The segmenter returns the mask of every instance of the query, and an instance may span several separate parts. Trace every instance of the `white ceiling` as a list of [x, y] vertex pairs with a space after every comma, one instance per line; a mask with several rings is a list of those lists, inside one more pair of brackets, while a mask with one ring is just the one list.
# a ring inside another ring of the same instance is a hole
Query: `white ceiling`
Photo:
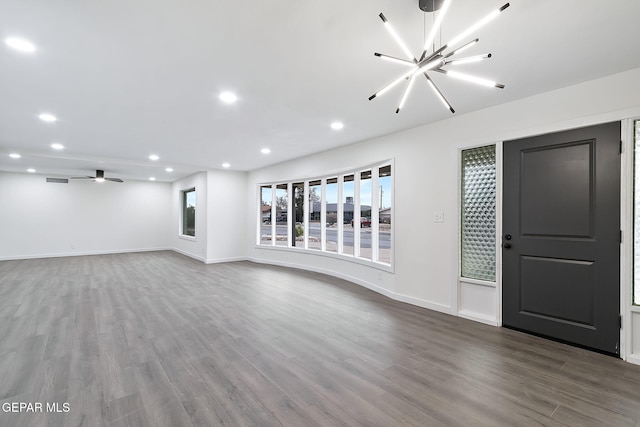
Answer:
[[[246, 171], [451, 117], [422, 79], [418, 79], [403, 112], [394, 114], [403, 89], [399, 87], [370, 102], [367, 98], [403, 71], [403, 67], [374, 58], [374, 52], [403, 56], [377, 16], [382, 11], [415, 53], [420, 54], [425, 31], [429, 31], [433, 16], [419, 11], [418, 0], [325, 0], [317, 3], [306, 0], [106, 0], [0, 0], [0, 37], [21, 36], [34, 42], [39, 50], [29, 55], [0, 44], [0, 171], [25, 172], [29, 166], [51, 176], [93, 175], [96, 168], [106, 170], [106, 176], [171, 181], [199, 170], [220, 169], [223, 162], [229, 162], [232, 170]], [[506, 84], [506, 89], [485, 88], [436, 74], [432, 77], [453, 105], [458, 115], [640, 66], [640, 40], [637, 34], [640, 0], [515, 0], [497, 19], [470, 36], [481, 40], [468, 54], [493, 53], [491, 60], [463, 66], [465, 71]], [[454, 0], [440, 31], [443, 44], [506, 1], [502, 0]], [[223, 104], [217, 97], [222, 90], [233, 90], [240, 99], [233, 105]], [[58, 123], [43, 124], [36, 116], [45, 110], [58, 116]], [[328, 126], [334, 120], [345, 122], [344, 130], [334, 131]], [[48, 146], [54, 141], [66, 145], [59, 153]], [[15, 161], [7, 155], [18, 151], [23, 157]], [[157, 163], [147, 159], [153, 152], [161, 157]], [[263, 147], [271, 148], [271, 155], [260, 154]], [[173, 174], [163, 171], [168, 166], [175, 168]]]

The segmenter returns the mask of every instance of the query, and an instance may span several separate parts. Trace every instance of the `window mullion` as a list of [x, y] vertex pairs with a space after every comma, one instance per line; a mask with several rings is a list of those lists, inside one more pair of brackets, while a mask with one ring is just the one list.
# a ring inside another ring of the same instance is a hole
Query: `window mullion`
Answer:
[[354, 240], [354, 256], [359, 258], [360, 254], [360, 233], [361, 229], [360, 225], [361, 209], [360, 190], [361, 172], [354, 173], [354, 209], [352, 225]]
[[343, 251], [343, 246], [344, 238], [343, 234], [344, 228], [344, 193], [343, 189], [344, 181], [344, 175], [340, 175], [338, 178], [338, 190], [337, 213], [338, 228], [337, 241], [337, 253], [342, 255]]
[[379, 261], [379, 208], [380, 210], [378, 180], [379, 174], [379, 167], [372, 168], [371, 181], [371, 223], [371, 245], [372, 261]]
[[277, 220], [276, 222], [277, 216], [277, 205], [276, 207], [277, 199], [276, 189], [277, 187], [275, 183], [271, 187], [272, 198], [271, 205], [271, 215], [270, 219], [271, 227], [271, 246], [276, 246], [276, 230], [277, 232], [276, 226]]
[[309, 181], [304, 181], [303, 214], [303, 225], [304, 229], [303, 240], [303, 245], [304, 249], [309, 249], [308, 241], [309, 235], [309, 228], [310, 224], [309, 219], [309, 190], [310, 186], [309, 185]]
[[294, 215], [293, 208], [293, 196], [294, 198], [293, 189], [293, 185], [290, 181], [287, 185], [287, 222], [286, 220], [287, 228], [287, 247], [292, 247], [292, 234], [294, 239], [296, 237], [292, 232], [292, 215]]
[[321, 251], [326, 251], [326, 187], [327, 179], [322, 177], [321, 182], [321, 218], [320, 222], [321, 226]]

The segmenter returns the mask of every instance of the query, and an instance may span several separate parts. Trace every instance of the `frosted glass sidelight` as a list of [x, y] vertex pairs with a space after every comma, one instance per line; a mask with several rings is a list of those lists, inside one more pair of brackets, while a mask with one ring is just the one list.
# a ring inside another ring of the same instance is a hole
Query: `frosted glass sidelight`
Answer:
[[495, 282], [496, 278], [496, 154], [495, 145], [462, 151], [462, 204], [461, 227], [461, 277]]

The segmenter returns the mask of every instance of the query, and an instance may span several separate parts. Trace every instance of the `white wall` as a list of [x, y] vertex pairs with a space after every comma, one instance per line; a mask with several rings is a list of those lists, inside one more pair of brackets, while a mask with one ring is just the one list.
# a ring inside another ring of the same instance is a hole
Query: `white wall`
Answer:
[[47, 183], [44, 175], [22, 174], [0, 172], [0, 260], [29, 258], [167, 249], [169, 244], [171, 184], [128, 181], [121, 183], [96, 183], [89, 181], [71, 181], [67, 184]]
[[[462, 148], [622, 119], [640, 115], [640, 68], [554, 91], [405, 131], [266, 168], [249, 173], [246, 203], [246, 212], [256, 212], [257, 183], [287, 181], [327, 175], [391, 158], [395, 159], [395, 202], [394, 206], [395, 236], [395, 274], [351, 262], [315, 254], [271, 249], [255, 246], [256, 219], [250, 214], [245, 226], [250, 230], [248, 253], [251, 260], [310, 269], [344, 277], [398, 299], [453, 314], [459, 314], [459, 301], [463, 302], [464, 315], [491, 324], [500, 324], [498, 295], [501, 291], [500, 284], [495, 288], [470, 284], [458, 287], [458, 232], [459, 152]], [[444, 211], [445, 223], [430, 222], [433, 211]]]
[[246, 173], [242, 172], [222, 171], [207, 171], [207, 227], [207, 238], [208, 242], [206, 262], [210, 263], [232, 261], [246, 258], [245, 248], [248, 237], [246, 226], [247, 213], [244, 208], [247, 188]]
[[[207, 255], [207, 205], [208, 201], [207, 192], [207, 172], [200, 172], [174, 182], [172, 186], [172, 195], [169, 208], [172, 212], [171, 221], [167, 229], [170, 233], [171, 247], [178, 252], [191, 257], [205, 262]], [[182, 191], [192, 189], [194, 187], [196, 191], [196, 220], [195, 237], [185, 236], [181, 236], [182, 228], [181, 210], [182, 208]]]
[[[246, 173], [242, 172], [212, 170], [197, 173], [173, 183], [171, 208], [172, 212], [172, 222], [170, 228], [172, 248], [177, 251], [191, 257], [207, 263], [223, 262], [246, 259], [246, 242], [247, 238], [246, 221], [246, 213], [244, 209], [246, 182]], [[196, 238], [181, 236], [181, 192], [192, 188], [196, 188]]]

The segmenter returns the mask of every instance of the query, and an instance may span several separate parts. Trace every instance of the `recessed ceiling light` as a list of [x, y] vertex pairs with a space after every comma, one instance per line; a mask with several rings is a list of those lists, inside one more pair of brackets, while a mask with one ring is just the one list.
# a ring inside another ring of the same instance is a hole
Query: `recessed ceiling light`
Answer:
[[268, 154], [272, 151], [268, 148], [262, 148], [261, 151], [262, 154]]
[[168, 167], [168, 168], [165, 169], [166, 172], [173, 172], [173, 168]]
[[157, 179], [154, 177], [150, 177], [149, 179], [150, 181], [154, 181]]
[[226, 162], [222, 164], [222, 167], [225, 168], [230, 168], [231, 164], [230, 166], [230, 163]]
[[10, 37], [5, 39], [5, 44], [13, 49], [18, 50], [24, 52], [34, 52], [36, 49], [35, 45], [29, 41], [25, 39], [14, 37]]
[[35, 169], [31, 168], [30, 168], [26, 170], [28, 171], [27, 172], [31, 173], [35, 173], [36, 171]]
[[21, 155], [17, 153], [12, 153], [8, 155], [10, 156], [8, 157], [14, 158], [12, 159], [17, 159], [21, 158]]
[[220, 100], [221, 100], [226, 103], [233, 103], [237, 101], [237, 97], [234, 93], [226, 91], [227, 92], [222, 92], [219, 96]]
[[38, 118], [43, 121], [48, 123], [52, 123], [57, 121], [57, 117], [50, 113], [42, 113], [38, 115]]
[[341, 122], [334, 122], [330, 125], [332, 129], [336, 130], [340, 130], [344, 128], [344, 124]]
[[49, 146], [54, 149], [56, 150], [60, 150], [64, 149], [64, 146], [62, 144], [58, 143], [53, 143]]
[[149, 156], [149, 159], [153, 161], [155, 161], [159, 160], [159, 156], [154, 154], [153, 154]]

